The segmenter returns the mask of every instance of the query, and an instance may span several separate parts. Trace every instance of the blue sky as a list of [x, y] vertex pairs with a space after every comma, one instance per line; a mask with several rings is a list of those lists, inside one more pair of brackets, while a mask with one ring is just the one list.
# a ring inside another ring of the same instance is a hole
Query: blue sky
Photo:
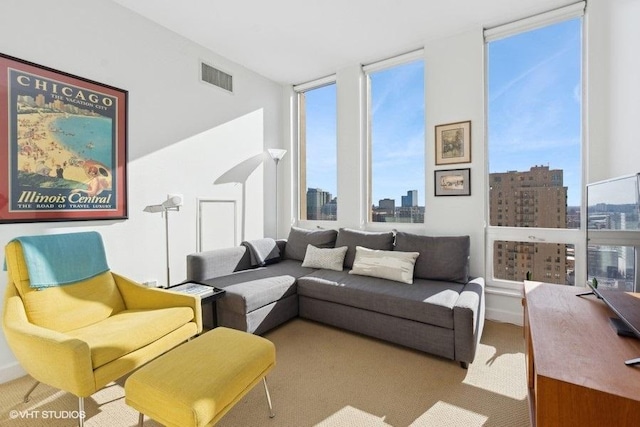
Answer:
[[505, 172], [511, 170], [526, 171], [536, 164], [564, 170], [564, 185], [568, 187], [568, 202], [570, 206], [580, 205], [581, 183], [581, 23], [579, 18], [491, 42], [488, 49], [488, 123], [489, 165], [490, 172]]
[[307, 176], [307, 188], [320, 188], [331, 193], [335, 197], [337, 193], [337, 140], [336, 83], [305, 92], [306, 114], [307, 160], [306, 164]]
[[[525, 171], [536, 165], [547, 165], [552, 169], [564, 169], [564, 185], [568, 187], [568, 205], [579, 205], [582, 187], [580, 158], [581, 136], [581, 23], [579, 18], [564, 22], [492, 42], [488, 46], [488, 121], [489, 164], [490, 172]], [[419, 205], [424, 206], [425, 197], [424, 62], [415, 62], [373, 73], [371, 79], [373, 190], [372, 201], [376, 206], [381, 198], [394, 198], [398, 207], [407, 190], [418, 190]], [[336, 139], [336, 84], [306, 92], [307, 130], [307, 186], [326, 190], [337, 196]], [[430, 149], [426, 154], [427, 173], [433, 173], [434, 163], [433, 154]]]
[[418, 206], [424, 206], [425, 178], [424, 174], [425, 156], [425, 142], [424, 123], [425, 119], [424, 82], [424, 61], [417, 61], [371, 74], [372, 154], [372, 203], [377, 206], [380, 199], [389, 198], [396, 200], [396, 206], [401, 206], [401, 196], [406, 194], [408, 190], [418, 190]]

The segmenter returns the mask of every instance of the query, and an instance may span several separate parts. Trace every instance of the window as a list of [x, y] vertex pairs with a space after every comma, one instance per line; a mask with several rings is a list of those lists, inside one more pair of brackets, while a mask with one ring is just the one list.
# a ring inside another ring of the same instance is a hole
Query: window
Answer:
[[336, 85], [334, 81], [310, 88], [298, 91], [299, 133], [300, 168], [299, 180], [300, 196], [300, 208], [299, 217], [303, 220], [324, 220], [335, 221], [337, 217], [337, 172]]
[[[486, 31], [487, 86], [489, 187], [488, 269], [493, 272], [494, 284], [499, 281], [521, 282], [530, 274], [533, 280], [541, 280], [561, 284], [576, 284], [575, 250], [584, 240], [580, 216], [582, 201], [582, 16], [585, 4], [579, 4], [522, 21], [524, 29], [518, 32], [518, 23]], [[525, 254], [534, 254], [530, 263], [525, 265], [514, 262]], [[506, 248], [501, 255], [497, 250], [498, 246]], [[504, 204], [513, 208], [503, 212]], [[541, 22], [537, 25], [531, 25], [536, 18]], [[501, 30], [508, 30], [508, 34], [500, 34]]]
[[393, 66], [378, 63], [364, 67], [368, 83], [368, 114], [370, 159], [369, 172], [369, 218], [371, 222], [424, 223], [425, 155], [424, 63], [421, 51], [404, 56], [405, 60], [395, 60]]

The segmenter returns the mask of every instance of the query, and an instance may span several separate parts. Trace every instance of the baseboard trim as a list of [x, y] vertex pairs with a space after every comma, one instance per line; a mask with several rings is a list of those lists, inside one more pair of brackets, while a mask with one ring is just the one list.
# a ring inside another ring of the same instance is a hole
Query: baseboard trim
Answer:
[[502, 310], [496, 309], [486, 308], [485, 315], [485, 319], [505, 323], [509, 323], [514, 324], [519, 326], [523, 326], [523, 320], [522, 313], [516, 313], [509, 311]]
[[17, 361], [0, 367], [0, 384], [5, 383], [10, 381], [21, 377], [27, 374]]

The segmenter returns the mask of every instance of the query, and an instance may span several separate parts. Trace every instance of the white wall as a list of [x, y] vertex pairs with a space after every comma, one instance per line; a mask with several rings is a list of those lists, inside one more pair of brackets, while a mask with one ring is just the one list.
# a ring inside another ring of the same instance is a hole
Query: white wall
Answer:
[[638, 53], [638, 41], [640, 37], [640, 2], [636, 0], [588, 0], [588, 90], [589, 98], [588, 102], [590, 151], [590, 161], [587, 182], [593, 182], [618, 176], [640, 172], [640, 140], [637, 129], [640, 118], [640, 57]]
[[[196, 197], [238, 200], [240, 212], [242, 200], [242, 186], [237, 184], [213, 185], [215, 180], [233, 167], [271, 147], [280, 145], [282, 138], [282, 87], [258, 75], [168, 31], [109, 1], [60, 0], [55, 2], [44, 0], [9, 0], [0, 3], [0, 52], [129, 91], [128, 186], [129, 220], [18, 224], [0, 224], [0, 257], [4, 258], [3, 246], [15, 236], [87, 230], [98, 230], [104, 238], [109, 264], [113, 270], [139, 281], [157, 279], [162, 285], [166, 280], [164, 234], [164, 222], [160, 215], [141, 212], [145, 205], [162, 202], [168, 193], [184, 194], [184, 207], [170, 216], [171, 283], [184, 280], [186, 272], [185, 255], [196, 251]], [[275, 208], [273, 197], [263, 196], [275, 192], [274, 162], [268, 159], [249, 176], [246, 184], [246, 238], [258, 238], [275, 233]], [[199, 81], [199, 59], [234, 75], [234, 95]], [[19, 376], [22, 372], [2, 337], [0, 341], [0, 382]], [[0, 290], [3, 294], [7, 281], [1, 280]]]

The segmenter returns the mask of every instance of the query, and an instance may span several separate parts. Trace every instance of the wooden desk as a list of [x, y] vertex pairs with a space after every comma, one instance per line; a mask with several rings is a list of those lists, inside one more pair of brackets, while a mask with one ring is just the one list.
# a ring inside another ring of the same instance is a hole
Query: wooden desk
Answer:
[[533, 426], [640, 426], [640, 366], [630, 367], [624, 364], [625, 360], [640, 357], [640, 340], [618, 336], [608, 320], [615, 315], [602, 301], [593, 296], [577, 297], [584, 288], [525, 281], [524, 320], [527, 372], [532, 422]]

